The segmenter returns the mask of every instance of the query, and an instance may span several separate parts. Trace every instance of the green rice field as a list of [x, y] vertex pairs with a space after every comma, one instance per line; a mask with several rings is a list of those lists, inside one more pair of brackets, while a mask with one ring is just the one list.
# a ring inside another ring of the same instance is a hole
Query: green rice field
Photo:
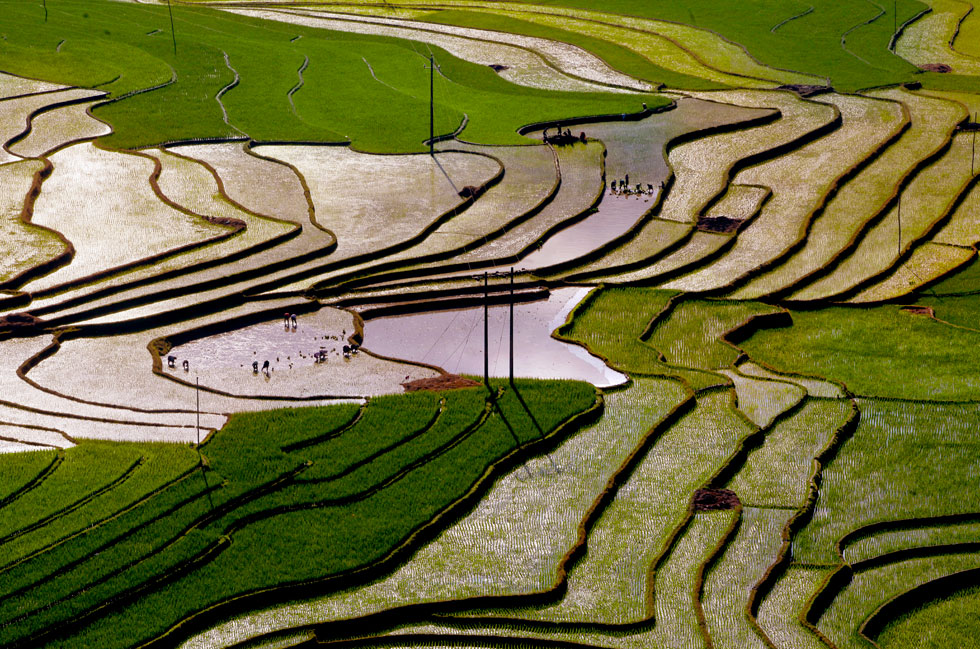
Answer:
[[972, 0], [733, 0], [668, 2], [557, 0], [0, 0], [0, 646], [12, 649], [245, 649], [253, 648], [830, 649], [976, 647], [980, 575], [980, 370], [980, 19]]

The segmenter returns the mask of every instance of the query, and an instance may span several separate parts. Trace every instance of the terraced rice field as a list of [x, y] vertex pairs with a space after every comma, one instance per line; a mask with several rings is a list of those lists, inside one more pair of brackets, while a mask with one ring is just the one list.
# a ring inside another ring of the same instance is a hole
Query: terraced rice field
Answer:
[[980, 575], [978, 312], [980, 305], [979, 17], [965, 0], [714, 2], [414, 0], [328, 2], [0, 1], [0, 646], [27, 648], [475, 647], [799, 649], [973, 646]]
[[[150, 180], [155, 171], [153, 158], [103, 151], [90, 144], [80, 144], [51, 155], [51, 162], [56, 169], [46, 182], [48, 189], [35, 202], [32, 223], [51, 228], [63, 234], [74, 247], [71, 263], [29, 284], [30, 290], [41, 291], [91, 277], [101, 271], [136, 265], [144, 259], [173, 253], [177, 250], [201, 245], [234, 234], [233, 226], [208, 222], [203, 215], [174, 208], [154, 193]], [[111, 232], [116, 240], [107, 243], [104, 235]]]

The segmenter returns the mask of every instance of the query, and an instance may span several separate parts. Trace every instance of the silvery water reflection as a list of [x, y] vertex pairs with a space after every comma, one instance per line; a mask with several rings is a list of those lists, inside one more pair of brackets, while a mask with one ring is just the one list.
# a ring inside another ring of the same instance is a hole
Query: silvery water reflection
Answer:
[[[484, 366], [483, 306], [466, 309], [377, 318], [364, 323], [364, 347], [378, 354], [435, 365], [453, 373], [482, 375]], [[551, 338], [551, 333], [563, 324], [571, 311], [593, 289], [587, 288], [564, 288], [552, 291], [548, 300], [515, 305], [515, 375], [520, 377], [577, 379], [587, 381], [598, 387], [607, 387], [623, 383], [629, 377], [612, 369], [580, 347]], [[507, 377], [509, 368], [509, 306], [496, 304], [489, 309], [489, 365], [491, 377]]]

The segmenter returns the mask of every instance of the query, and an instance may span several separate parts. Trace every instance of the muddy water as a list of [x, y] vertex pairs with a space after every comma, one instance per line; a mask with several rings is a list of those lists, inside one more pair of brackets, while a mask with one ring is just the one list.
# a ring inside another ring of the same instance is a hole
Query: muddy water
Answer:
[[[606, 190], [596, 213], [550, 237], [539, 249], [521, 261], [517, 267], [530, 270], [575, 259], [624, 234], [652, 207], [669, 175], [664, 148], [670, 140], [692, 131], [762, 116], [766, 111], [715, 103], [697, 99], [685, 98], [678, 100], [676, 109], [661, 113], [656, 113], [638, 121], [608, 122], [571, 127], [572, 133], [584, 132], [588, 138], [601, 140], [606, 148], [605, 168]], [[644, 193], [629, 195], [610, 192], [610, 182], [626, 181], [634, 191], [638, 183]]]
[[546, 267], [580, 257], [599, 246], [629, 231], [636, 223], [652, 206], [650, 195], [629, 195], [613, 193], [607, 189], [596, 213], [573, 225], [560, 231], [548, 239], [536, 250], [528, 255], [515, 265], [515, 270], [531, 270]]
[[[601, 140], [606, 148], [605, 168], [606, 187], [596, 212], [545, 239], [536, 250], [514, 265], [515, 270], [533, 270], [577, 259], [630, 231], [655, 203], [669, 174], [664, 148], [669, 141], [685, 133], [762, 116], [769, 111], [721, 104], [692, 98], [681, 98], [674, 110], [655, 114], [638, 121], [609, 122], [576, 126], [571, 129], [575, 135], [583, 131], [588, 138]], [[633, 191], [639, 183], [643, 193], [629, 194], [618, 192], [619, 180], [627, 181]], [[446, 274], [450, 276], [471, 275], [469, 271]], [[615, 180], [618, 191], [610, 191], [610, 185]], [[493, 270], [507, 270], [508, 264], [500, 266]]]
[[722, 104], [691, 98], [678, 99], [677, 108], [663, 113], [657, 113], [636, 122], [607, 122], [572, 128], [573, 132], [585, 131], [587, 137], [601, 140], [607, 148], [606, 167], [607, 182], [622, 179], [629, 173], [631, 186], [641, 183], [645, 189], [648, 183], [656, 188], [668, 176], [668, 169], [664, 154], [664, 147], [667, 142], [685, 133], [714, 126], [731, 123], [765, 115], [768, 111]]
[[[375, 353], [435, 365], [454, 373], [482, 375], [484, 370], [483, 306], [467, 309], [378, 318], [365, 322], [364, 346]], [[538, 378], [560, 378], [584, 380], [600, 387], [622, 384], [627, 378], [581, 348], [552, 338], [551, 333], [564, 323], [569, 313], [590, 292], [590, 288], [566, 288], [553, 291], [549, 300], [515, 305], [515, 376]], [[509, 370], [509, 306], [491, 306], [489, 313], [489, 368], [491, 377], [507, 377]]]
[[[344, 357], [342, 348], [353, 331], [353, 316], [345, 311], [325, 306], [317, 312], [298, 316], [296, 328], [285, 326], [282, 319], [258, 324], [192, 341], [173, 348], [169, 354], [176, 357], [176, 369], [168, 369], [164, 362], [164, 371], [181, 376], [200, 376], [201, 385], [240, 396], [304, 398], [351, 397], [402, 392], [401, 382], [438, 375], [433, 369], [378, 358], [362, 353]], [[316, 362], [313, 356], [322, 350], [326, 353], [326, 362]], [[189, 373], [185, 373], [182, 367], [184, 359], [189, 362]], [[252, 362], [258, 362], [258, 373], [253, 370]], [[268, 372], [262, 370], [266, 360], [269, 364]]]
[[252, 362], [257, 361], [260, 367], [268, 360], [272, 370], [285, 370], [293, 366], [312, 364], [314, 355], [322, 349], [327, 350], [330, 360], [342, 355], [342, 347], [348, 344], [347, 337], [353, 333], [353, 323], [339, 328], [326, 325], [314, 314], [297, 315], [296, 327], [284, 325], [283, 320], [262, 323], [220, 334], [194, 340], [173, 348], [169, 354], [176, 357], [178, 366], [186, 359], [191, 365], [191, 369], [202, 372], [226, 368], [246, 368], [251, 370]]

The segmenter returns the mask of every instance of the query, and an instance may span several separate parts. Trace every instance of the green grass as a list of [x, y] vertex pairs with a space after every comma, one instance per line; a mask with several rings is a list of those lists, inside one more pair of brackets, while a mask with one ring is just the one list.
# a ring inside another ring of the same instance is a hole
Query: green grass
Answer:
[[[217, 559], [159, 595], [147, 596], [119, 615], [109, 617], [76, 638], [80, 641], [108, 647], [146, 634], [148, 620], [158, 633], [166, 622], [238, 592], [327, 575], [352, 568], [377, 559], [419, 525], [430, 520], [478, 479], [490, 460], [513, 448], [513, 440], [498, 417], [492, 418], [475, 434], [384, 490], [346, 507], [307, 509], [258, 520], [233, 532], [235, 542]], [[591, 403], [593, 391], [589, 385], [565, 384], [563, 397], [556, 393], [560, 382], [522, 383], [521, 392], [546, 431], [573, 409]], [[521, 421], [513, 399], [504, 399], [503, 407], [522, 442], [538, 435], [525, 415]], [[270, 538], [276, 538], [276, 556], [293, 556], [293, 562], [281, 563], [267, 551]], [[269, 557], [269, 562], [255, 560], [263, 556]], [[148, 610], [157, 612], [147, 618]]]
[[[931, 557], [911, 559], [889, 564], [877, 569], [864, 572], [858, 572], [851, 583], [834, 601], [817, 625], [840, 649], [869, 646], [859, 635], [858, 626], [880, 606], [892, 598], [914, 587], [936, 578], [967, 569], [980, 568], [980, 557], [975, 553], [962, 553]], [[942, 645], [948, 647], [960, 647], [953, 643]], [[977, 620], [975, 611], [972, 619]]]
[[359, 444], [351, 444], [342, 452], [333, 451], [313, 460], [313, 467], [299, 475], [295, 482], [236, 509], [234, 520], [240, 520], [252, 514], [261, 514], [279, 507], [316, 506], [339, 506], [359, 500], [415, 466], [419, 462], [443, 452], [449, 445], [466, 440], [469, 436], [478, 432], [477, 426], [485, 409], [485, 391], [477, 387], [466, 391], [466, 395], [449, 406], [457, 416], [446, 417], [445, 423], [440, 419], [431, 427], [425, 426], [432, 418], [432, 413], [421, 413], [427, 416], [425, 421], [413, 421], [411, 417], [402, 417], [401, 421], [389, 415], [389, 422], [393, 431], [392, 439], [380, 449], [374, 443], [375, 434], [370, 425], [354, 427], [339, 439], [357, 439]]
[[844, 383], [856, 394], [910, 399], [943, 400], [975, 399], [980, 397], [980, 378], [975, 373], [980, 347], [980, 333], [952, 328], [925, 317], [904, 313], [899, 307], [886, 305], [868, 308], [827, 307], [819, 310], [792, 312], [793, 326], [789, 328], [762, 330], [740, 344], [750, 357], [778, 370], [821, 376]]
[[56, 458], [58, 452], [51, 450], [40, 450], [35, 452], [23, 453], [16, 453], [0, 455], [0, 502], [6, 501], [37, 478], [49, 467]]
[[590, 350], [609, 360], [610, 364], [621, 371], [656, 376], [674, 376], [683, 377], [696, 387], [705, 387], [724, 383], [724, 377], [672, 367], [660, 360], [656, 349], [640, 340], [651, 320], [667, 306], [668, 301], [676, 292], [648, 289], [606, 287], [591, 295], [576, 309], [572, 322], [557, 331], [561, 338], [587, 345]]
[[574, 32], [507, 16], [464, 10], [444, 10], [425, 16], [422, 21], [512, 33], [570, 43], [596, 55], [616, 70], [655, 84], [662, 83], [671, 87], [689, 89], [711, 89], [727, 87], [721, 84], [670, 70], [657, 65], [645, 57], [620, 44]]
[[[197, 452], [186, 446], [170, 444], [145, 444], [136, 447], [144, 461], [137, 472], [114, 488], [102, 494], [84, 506], [58, 518], [38, 529], [0, 544], [0, 565], [5, 565], [58, 541], [91, 529], [129, 509], [137, 506], [168, 485], [178, 476], [189, 472], [198, 462]], [[89, 466], [95, 455], [90, 455], [80, 462], [74, 457], [78, 449], [84, 449], [85, 445], [67, 451], [66, 462], [87, 467], [85, 472], [94, 472]], [[63, 484], [62, 498], [70, 502], [79, 495]], [[102, 461], [110, 462], [113, 455], [104, 447], [95, 450]]]
[[[856, 30], [848, 36], [847, 45], [857, 56], [850, 55], [841, 48], [840, 37], [847, 29], [873, 17], [879, 11], [869, 3], [858, 1], [812, 0], [774, 3], [763, 0], [726, 0], [708, 3], [691, 0], [652, 3], [635, 0], [613, 0], [602, 3], [602, 11], [670, 20], [716, 31], [729, 39], [746, 46], [750, 53], [767, 65], [829, 77], [836, 89], [849, 90], [914, 78], [915, 68], [886, 49], [892, 34], [894, 18], [890, 4], [883, 4], [887, 13], [871, 24]], [[912, 0], [898, 2], [899, 24], [926, 8], [923, 3]], [[546, 0], [536, 4], [553, 5], [593, 10], [596, 5], [589, 0]], [[770, 29], [786, 18], [802, 12], [812, 5], [816, 9], [804, 18], [789, 22], [774, 32]]]
[[[875, 17], [879, 10], [871, 3], [858, 0], [814, 0], [773, 3], [765, 0], [702, 2], [695, 0], [682, 0], [674, 2], [643, 2], [639, 0], [611, 0], [600, 5], [603, 12], [672, 21], [715, 31], [730, 40], [745, 46], [750, 54], [769, 66], [828, 77], [836, 88], [847, 91], [920, 78], [917, 68], [887, 50], [896, 20], [890, 3], [881, 3], [885, 13], [866, 26], [860, 24]], [[598, 9], [592, 0], [540, 0], [531, 5], [517, 5], [513, 11], [526, 6], [563, 7], [591, 11]], [[901, 0], [897, 6], [897, 23], [901, 24], [927, 7], [917, 0]], [[799, 19], [788, 22], [775, 31], [771, 29], [786, 19], [802, 13], [812, 5], [814, 11]], [[848, 52], [842, 47], [841, 38], [849, 30], [846, 40]], [[465, 3], [450, 3], [460, 10], [466, 10]], [[424, 20], [434, 20], [430, 14]]]
[[726, 332], [737, 327], [753, 316], [777, 312], [775, 308], [757, 303], [747, 302], [700, 300], [683, 300], [664, 318], [660, 319], [646, 342], [663, 353], [668, 362], [688, 367], [710, 370], [725, 368], [731, 366], [738, 356], [738, 350], [718, 340]]
[[360, 409], [355, 403], [315, 408], [286, 408], [258, 413], [239, 413], [232, 416], [224, 428], [206, 441], [201, 450], [210, 461], [211, 467], [229, 479], [250, 483], [258, 483], [298, 465], [304, 458], [292, 456], [282, 449], [293, 444], [305, 444], [333, 435], [354, 419]]
[[[980, 329], [980, 322], [977, 317], [980, 306], [980, 293], [955, 296], [943, 296], [939, 295], [922, 297], [913, 301], [915, 304], [932, 307], [936, 318], [954, 325], [971, 329]], [[968, 278], [964, 277], [963, 288], [968, 289]]]
[[[241, 83], [222, 96], [231, 124], [259, 140], [351, 141], [359, 149], [377, 151], [420, 151], [428, 132], [428, 74], [415, 44], [402, 40], [341, 33], [248, 18], [201, 7], [173, 7], [178, 54], [174, 55], [166, 7], [82, 0], [60, 0], [51, 10], [47, 23], [35, 7], [7, 0], [1, 4], [8, 36], [0, 52], [0, 67], [10, 72], [85, 86], [100, 84], [115, 97], [168, 82], [176, 70], [176, 83], [94, 109], [97, 116], [111, 123], [116, 133], [101, 139], [109, 147], [133, 147], [186, 138], [240, 136], [224, 122], [215, 94], [235, 78], [224, 58], [241, 74]], [[668, 102], [655, 96], [552, 92], [516, 86], [498, 77], [489, 67], [464, 62], [436, 49], [443, 76], [437, 83], [436, 133], [450, 132], [458, 126], [465, 112], [471, 118], [466, 133], [472, 141], [527, 142], [514, 131], [529, 122], [581, 115], [638, 111], [641, 99], [654, 107]], [[308, 56], [304, 87], [294, 94], [295, 115], [287, 99], [287, 91], [298, 82], [297, 69]], [[375, 80], [364, 62], [366, 58], [387, 86]], [[53, 53], [60, 40], [66, 40], [60, 54]]]
[[[448, 394], [446, 409], [441, 409], [439, 398], [433, 392], [421, 391], [404, 395], [383, 396], [372, 399], [362, 418], [352, 427], [339, 436], [331, 438], [319, 444], [296, 450], [295, 454], [313, 461], [315, 465], [301, 477], [305, 480], [325, 478], [365, 460], [395, 444], [406, 441], [406, 436], [422, 433], [441, 420], [443, 414], [483, 410], [483, 400], [479, 391], [468, 391]], [[459, 394], [467, 395], [466, 406], [460, 407], [457, 403]], [[476, 402], [475, 407], [469, 402]]]
[[861, 420], [853, 436], [843, 444], [838, 455], [823, 471], [821, 488], [812, 520], [800, 531], [794, 542], [794, 559], [806, 563], [831, 564], [841, 561], [835, 549], [837, 540], [849, 532], [874, 522], [898, 520], [915, 517], [974, 512], [976, 508], [971, 495], [975, 490], [975, 477], [980, 467], [980, 444], [975, 435], [978, 405], [922, 404], [872, 400], [860, 400]]
[[[3, 570], [4, 578], [0, 591], [0, 616], [7, 619], [11, 610], [18, 610], [24, 600], [31, 608], [38, 601], [50, 601], [106, 575], [164, 543], [207, 511], [208, 502], [199, 500], [207, 493], [207, 484], [199, 474], [181, 481], [156, 496], [150, 501], [69, 542], [54, 546], [27, 560]], [[216, 482], [212, 480], [210, 486], [217, 487]]]
[[976, 614], [980, 607], [980, 587], [975, 587], [951, 594], [945, 598], [931, 602], [898, 618], [889, 624], [875, 640], [884, 649], [939, 649], [947, 647], [957, 647], [961, 649], [973, 649], [980, 648], [980, 619]]
[[[145, 513], [137, 509], [18, 566], [6, 597], [0, 598], [0, 642], [18, 643], [33, 634], [94, 613], [97, 621], [64, 641], [103, 647], [128, 646], [137, 638], [153, 637], [186, 615], [239, 594], [295, 581], [322, 578], [378, 561], [484, 479], [487, 468], [518, 446], [534, 440], [594, 402], [595, 390], [586, 383], [525, 380], [517, 385], [535, 420], [531, 418], [509, 388], [498, 404], [504, 415], [493, 414], [478, 428], [458, 424], [473, 421], [486, 400], [482, 387], [444, 395], [448, 409], [463, 413], [454, 419], [442, 413], [431, 428], [415, 429], [433, 419], [441, 396], [428, 393], [373, 399], [364, 413], [376, 406], [381, 414], [344, 429], [357, 410], [354, 406], [237, 415], [202, 448], [210, 464], [206, 482], [222, 486], [209, 497], [200, 497], [205, 484], [195, 474], [147, 502]], [[357, 469], [336, 480], [321, 476], [315, 480], [275, 482], [279, 477], [306, 466], [304, 456], [317, 454], [335, 470], [344, 464]], [[180, 574], [181, 566], [198, 557], [208, 560], [158, 594], [155, 580]], [[119, 614], [102, 618], [101, 603], [120, 597], [135, 604]], [[281, 450], [283, 442], [312, 439], [322, 442], [289, 452]], [[231, 535], [232, 545], [223, 546], [223, 535]], [[147, 619], [143, 606], [158, 611]], [[39, 587], [27, 589], [32, 574]], [[311, 428], [305, 434], [296, 430], [299, 424]], [[83, 545], [86, 555], [71, 549]], [[341, 434], [324, 440], [331, 430]], [[133, 452], [125, 443], [117, 448]]]
[[4, 514], [0, 522], [0, 550], [15, 537], [21, 536], [40, 521], [56, 518], [66, 513], [69, 508], [82, 505], [83, 500], [93, 496], [100, 490], [119, 480], [135, 467], [134, 476], [141, 470], [137, 463], [141, 456], [139, 448], [133, 445], [121, 445], [99, 442], [93, 442], [80, 445], [66, 452], [65, 460], [43, 483], [4, 509]]
[[764, 444], [750, 454], [744, 466], [727, 487], [736, 491], [743, 503], [750, 506], [795, 507], [802, 506], [807, 494], [810, 475], [813, 469], [812, 460], [826, 445], [834, 431], [845, 422], [850, 412], [850, 404], [842, 400], [819, 400], [809, 399], [800, 410], [791, 417], [778, 423], [767, 435]]
[[[688, 396], [682, 385], [675, 380], [637, 377], [629, 386], [606, 393], [604, 413], [598, 421], [574, 435], [545, 457], [536, 459], [495, 483], [476, 509], [437, 537], [391, 575], [361, 588], [340, 592], [307, 602], [255, 614], [245, 628], [234, 622], [218, 631], [225, 643], [233, 636], [238, 640], [268, 630], [348, 616], [352, 611], [394, 607], [423, 601], [456, 599], [493, 594], [537, 592], [552, 588], [569, 551], [579, 540], [581, 522], [600, 497], [609, 480], [659, 421]], [[496, 608], [491, 614], [511, 616], [515, 612]], [[541, 536], [541, 520], [549, 521], [547, 535]], [[477, 610], [465, 614], [479, 616], [487, 611]]]
[[[592, 351], [608, 359], [619, 370], [655, 375], [666, 373], [671, 370], [658, 360], [655, 351], [641, 342], [640, 337], [653, 317], [662, 310], [676, 293], [672, 292], [643, 289], [604, 288], [589, 295], [574, 312], [572, 321], [559, 330], [560, 337], [587, 345]], [[637, 305], [638, 308], [628, 309], [627, 305]]]

